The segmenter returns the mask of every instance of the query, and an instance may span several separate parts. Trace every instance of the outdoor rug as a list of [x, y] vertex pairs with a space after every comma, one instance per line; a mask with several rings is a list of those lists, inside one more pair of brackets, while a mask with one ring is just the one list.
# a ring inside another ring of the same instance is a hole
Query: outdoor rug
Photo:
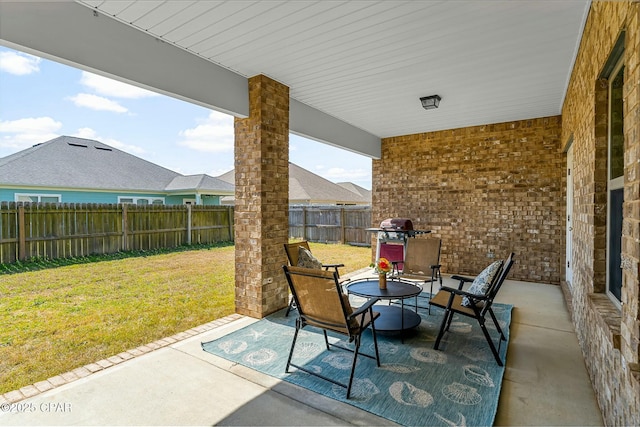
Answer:
[[[346, 389], [292, 367], [289, 374], [284, 372], [295, 328], [296, 311], [285, 317], [285, 309], [273, 314], [249, 326], [202, 345], [205, 351], [367, 411], [402, 425], [413, 426], [429, 425], [486, 426], [492, 425], [495, 417], [504, 369], [498, 366], [476, 321], [462, 316], [455, 317], [438, 350], [432, 349], [444, 311], [433, 306], [429, 316], [426, 309], [419, 309], [421, 323], [414, 331], [405, 334], [404, 344], [398, 335], [377, 333], [381, 367], [376, 366], [375, 360], [359, 356], [350, 400], [346, 399]], [[338, 349], [326, 350], [321, 330], [308, 326], [300, 332], [294, 353], [293, 361], [344, 383], [348, 382], [352, 353]], [[501, 356], [505, 361], [508, 342], [512, 305], [494, 304], [493, 308], [507, 339], [501, 346]], [[372, 334], [368, 331], [363, 335], [361, 350], [374, 355]], [[343, 337], [336, 335], [331, 341], [347, 345]], [[498, 334], [492, 324], [489, 330], [495, 341]]]

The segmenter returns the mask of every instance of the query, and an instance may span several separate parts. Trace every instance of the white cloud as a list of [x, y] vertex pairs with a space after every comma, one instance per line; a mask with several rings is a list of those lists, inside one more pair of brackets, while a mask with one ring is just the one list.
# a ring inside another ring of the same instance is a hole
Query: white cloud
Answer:
[[80, 128], [74, 133], [71, 136], [88, 139], [99, 140], [96, 131], [90, 128], [86, 127], [82, 128]]
[[125, 113], [129, 110], [116, 102], [103, 97], [91, 94], [81, 93], [69, 98], [76, 106], [101, 111], [109, 111], [119, 113]]
[[197, 151], [208, 152], [229, 152], [234, 150], [234, 134], [233, 117], [213, 110], [206, 119], [194, 128], [189, 129], [179, 132], [182, 139], [177, 144]]
[[112, 79], [94, 74], [89, 72], [83, 71], [81, 76], [80, 83], [90, 89], [101, 95], [120, 98], [134, 99], [157, 96], [160, 94], [125, 83], [120, 82]]
[[124, 143], [116, 139], [100, 137], [95, 130], [85, 127], [77, 130], [72, 136], [82, 138], [95, 140], [103, 143], [110, 146], [129, 153], [134, 154], [140, 154], [145, 153], [145, 150], [141, 147]]
[[59, 136], [60, 135], [56, 132], [62, 128], [62, 123], [56, 121], [50, 117], [39, 117], [35, 118], [26, 118], [9, 121], [0, 121], [0, 134], [9, 134], [3, 135], [0, 139], [0, 148], [5, 148], [17, 151], [31, 147], [35, 144], [44, 142]]
[[38, 72], [40, 71], [39, 66], [41, 59], [35, 56], [18, 52], [4, 51], [0, 53], [0, 70], [15, 75], [26, 75]]
[[335, 182], [349, 182], [358, 181], [371, 178], [370, 177], [371, 172], [363, 169], [347, 169], [336, 167], [330, 168], [323, 172], [323, 176], [328, 179]]
[[48, 132], [60, 129], [62, 124], [49, 117], [40, 117], [38, 118], [27, 118], [10, 121], [0, 121], [0, 132], [7, 133], [18, 133], [31, 131], [40, 132]]
[[217, 169], [212, 169], [206, 172], [206, 174], [211, 175], [209, 176], [217, 177], [226, 173], [235, 168], [232, 164], [225, 167], [215, 168]]

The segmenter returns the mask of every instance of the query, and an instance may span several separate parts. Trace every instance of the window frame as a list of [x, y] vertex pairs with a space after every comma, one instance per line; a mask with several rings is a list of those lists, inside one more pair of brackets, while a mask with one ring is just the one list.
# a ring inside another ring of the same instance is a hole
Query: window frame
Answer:
[[[124, 196], [118, 196], [118, 204], [126, 204], [143, 205], [147, 206], [152, 205], [165, 205], [165, 197], [146, 197]], [[143, 200], [147, 202], [145, 205], [137, 202]], [[132, 200], [132, 202], [126, 201], [122, 200]], [[161, 203], [155, 203], [159, 201]]]
[[[14, 193], [14, 198], [15, 202], [43, 203], [62, 203], [62, 194], [33, 193]], [[59, 199], [55, 202], [42, 202], [42, 197], [53, 198]], [[30, 198], [37, 197], [38, 201], [28, 200], [19, 200], [20, 197], [28, 197]]]
[[[624, 88], [624, 72], [625, 68], [624, 57], [621, 54], [611, 69], [608, 79], [607, 124], [608, 125], [607, 136], [607, 211], [606, 238], [606, 294], [613, 303], [621, 310], [621, 299], [612, 290], [613, 285], [611, 282], [613, 274], [612, 275], [611, 264], [617, 260], [612, 258], [614, 249], [620, 248], [620, 253], [622, 249], [621, 242], [612, 243], [612, 240], [617, 237], [612, 235], [614, 219], [618, 219], [620, 223], [614, 222], [617, 227], [622, 228], [624, 196], [624, 142], [622, 153], [623, 170], [621, 175], [616, 177], [612, 178], [612, 145], [613, 117], [612, 108], [614, 100], [613, 97], [613, 85], [619, 73], [622, 72]], [[613, 202], [612, 193], [622, 191], [622, 206], [620, 206], [620, 212], [613, 212]], [[621, 97], [620, 102], [622, 105], [622, 123], [624, 123], [624, 105]], [[622, 275], [620, 271], [620, 277], [619, 290], [621, 294], [622, 286]], [[623, 142], [624, 140], [624, 127], [622, 128]], [[623, 236], [620, 229], [620, 241]], [[621, 253], [617, 255], [621, 259]], [[621, 265], [615, 268], [621, 269]]]

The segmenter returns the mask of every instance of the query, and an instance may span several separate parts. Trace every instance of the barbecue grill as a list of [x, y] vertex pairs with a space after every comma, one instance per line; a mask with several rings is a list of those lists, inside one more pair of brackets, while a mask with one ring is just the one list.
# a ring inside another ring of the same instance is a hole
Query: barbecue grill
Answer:
[[376, 259], [383, 257], [392, 262], [398, 262], [398, 267], [401, 271], [403, 267], [404, 256], [406, 248], [407, 239], [420, 234], [430, 233], [430, 230], [414, 230], [412, 220], [405, 218], [389, 218], [382, 221], [379, 228], [375, 228], [367, 229], [368, 231], [377, 232], [377, 238]]

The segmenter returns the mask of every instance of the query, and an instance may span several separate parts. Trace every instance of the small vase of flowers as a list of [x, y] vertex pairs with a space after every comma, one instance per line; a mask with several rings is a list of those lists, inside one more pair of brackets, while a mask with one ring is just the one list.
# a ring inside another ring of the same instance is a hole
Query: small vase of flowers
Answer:
[[387, 259], [382, 257], [377, 260], [376, 262], [371, 264], [375, 271], [379, 277], [379, 288], [383, 290], [387, 288], [387, 274], [391, 271], [392, 267], [391, 263]]

